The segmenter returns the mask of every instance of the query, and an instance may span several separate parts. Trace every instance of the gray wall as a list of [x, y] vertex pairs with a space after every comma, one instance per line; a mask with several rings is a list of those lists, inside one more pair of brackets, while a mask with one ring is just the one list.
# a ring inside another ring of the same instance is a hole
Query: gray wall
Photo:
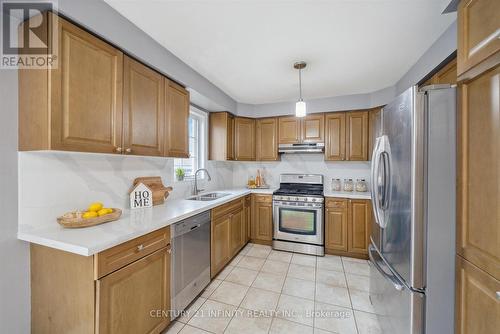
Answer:
[[0, 69], [0, 115], [1, 119], [0, 126], [0, 210], [0, 266], [1, 270], [0, 285], [0, 333], [30, 333], [30, 323], [29, 248], [27, 243], [17, 240], [18, 210], [18, 184], [17, 180], [18, 170], [17, 166], [18, 162], [17, 156], [18, 124], [17, 126], [18, 106], [17, 71]]

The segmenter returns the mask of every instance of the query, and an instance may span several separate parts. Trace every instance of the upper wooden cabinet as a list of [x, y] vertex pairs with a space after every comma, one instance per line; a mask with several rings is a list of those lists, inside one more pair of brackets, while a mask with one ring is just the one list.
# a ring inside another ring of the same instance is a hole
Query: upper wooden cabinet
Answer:
[[459, 184], [457, 201], [458, 205], [457, 218], [457, 252], [466, 259], [496, 278], [500, 280], [500, 193], [498, 183], [500, 176], [500, 152], [499, 148], [500, 130], [500, 102], [499, 98], [500, 76], [500, 64], [496, 67], [473, 79], [465, 82], [461, 86], [461, 107], [459, 121], [459, 130], [458, 170]]
[[355, 111], [346, 113], [346, 159], [352, 161], [364, 161], [368, 160], [368, 111]]
[[434, 84], [457, 84], [457, 60], [458, 59], [454, 58], [443, 66], [423, 83], [419, 86], [421, 87]]
[[456, 306], [455, 310], [456, 316], [456, 323], [455, 330], [457, 334], [497, 333], [500, 326], [500, 299], [498, 295], [500, 292], [500, 281], [489, 275], [459, 256], [456, 256]]
[[124, 55], [111, 45], [52, 13], [44, 13], [47, 17], [45, 29], [52, 29], [52, 25], [58, 25], [58, 67], [51, 70], [19, 70], [19, 150], [56, 150], [103, 153], [132, 154], [154, 156], [177, 156], [186, 157], [188, 149], [188, 130], [189, 94], [184, 88], [175, 84], [162, 75], [142, 64]]
[[382, 135], [382, 107], [378, 107], [370, 110], [369, 115], [369, 135], [368, 156], [368, 160], [371, 160], [372, 158], [373, 149], [375, 144], [376, 138]]
[[128, 57], [124, 57], [124, 83], [123, 106], [123, 143], [126, 153], [155, 156], [164, 156], [165, 117], [165, 81], [162, 75], [140, 63]]
[[361, 111], [338, 112], [326, 114], [326, 132], [325, 153], [325, 160], [336, 161], [348, 160], [353, 161], [364, 161], [368, 160], [368, 120], [369, 110], [363, 110]]
[[330, 113], [326, 115], [326, 123], [325, 130], [326, 134], [325, 151], [325, 160], [338, 161], [345, 160], [345, 152], [346, 136], [345, 132], [346, 128], [346, 114], [343, 112], [336, 113]]
[[494, 66], [500, 61], [500, 1], [496, 0], [462, 0], [459, 5], [458, 10], [458, 29], [457, 68], [458, 76], [462, 79], [468, 79]]
[[58, 51], [59, 61], [58, 67], [52, 70], [19, 70], [19, 150], [62, 150], [92, 152], [113, 153], [122, 146], [122, 112], [123, 54], [117, 49], [61, 18], [57, 18], [51, 13], [44, 13], [50, 17], [49, 23], [58, 25]]
[[234, 142], [235, 148], [235, 160], [246, 161], [250, 161], [255, 160], [256, 154], [255, 129], [255, 119], [240, 117], [234, 117], [234, 134], [235, 138]]
[[190, 99], [188, 91], [183, 87], [165, 78], [166, 82], [166, 134], [165, 138], [166, 144], [166, 155], [170, 157], [189, 158], [189, 143], [188, 139], [189, 133], [188, 127]]
[[262, 119], [256, 119], [256, 160], [261, 161], [274, 161], [279, 160], [278, 149], [278, 118], [266, 118]]
[[301, 137], [301, 130], [300, 119], [296, 117], [292, 116], [286, 117], [279, 117], [279, 144], [291, 144], [300, 143]]
[[279, 117], [279, 144], [315, 143], [319, 143], [324, 142], [324, 114], [320, 113], [321, 114], [311, 114], [302, 118], [298, 118], [293, 116]]
[[209, 160], [234, 160], [234, 116], [227, 112], [213, 112], [209, 114]]

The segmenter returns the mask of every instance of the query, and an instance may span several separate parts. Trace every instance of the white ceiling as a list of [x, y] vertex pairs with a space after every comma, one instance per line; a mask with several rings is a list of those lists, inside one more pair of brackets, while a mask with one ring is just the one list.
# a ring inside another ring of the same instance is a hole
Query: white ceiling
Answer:
[[444, 0], [196, 0], [104, 0], [174, 54], [224, 91], [238, 102], [256, 104], [296, 100], [298, 93], [298, 72], [292, 68], [293, 61], [304, 60], [309, 63], [303, 73], [303, 91], [304, 99], [366, 93], [394, 85], [455, 19], [455, 14], [441, 15]]

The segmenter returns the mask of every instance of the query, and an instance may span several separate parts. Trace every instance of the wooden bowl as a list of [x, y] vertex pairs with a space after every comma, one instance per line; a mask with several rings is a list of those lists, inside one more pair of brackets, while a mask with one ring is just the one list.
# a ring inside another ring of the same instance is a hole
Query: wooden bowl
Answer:
[[[111, 213], [101, 216], [90, 218], [82, 218], [76, 216], [76, 212], [72, 212], [68, 213], [63, 216], [57, 218], [57, 222], [62, 226], [66, 228], [80, 228], [93, 226], [109, 222], [118, 220], [122, 214], [122, 210], [117, 208], [112, 208], [113, 211]], [[72, 215], [72, 217], [65, 217], [69, 215]]]

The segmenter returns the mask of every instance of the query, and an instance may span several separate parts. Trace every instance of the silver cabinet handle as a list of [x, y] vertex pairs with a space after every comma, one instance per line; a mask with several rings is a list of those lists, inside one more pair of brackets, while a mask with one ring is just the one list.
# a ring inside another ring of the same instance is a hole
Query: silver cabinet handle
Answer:
[[120, 153], [124, 150], [120, 147], [116, 147], [115, 150], [117, 153]]
[[132, 151], [132, 149], [130, 148], [128, 148], [124, 151], [127, 153], [131, 153]]
[[496, 299], [499, 300], [500, 300], [500, 291], [496, 291]]
[[138, 245], [137, 248], [138, 251], [142, 251], [144, 249], [144, 245], [142, 244], [140, 245]]

